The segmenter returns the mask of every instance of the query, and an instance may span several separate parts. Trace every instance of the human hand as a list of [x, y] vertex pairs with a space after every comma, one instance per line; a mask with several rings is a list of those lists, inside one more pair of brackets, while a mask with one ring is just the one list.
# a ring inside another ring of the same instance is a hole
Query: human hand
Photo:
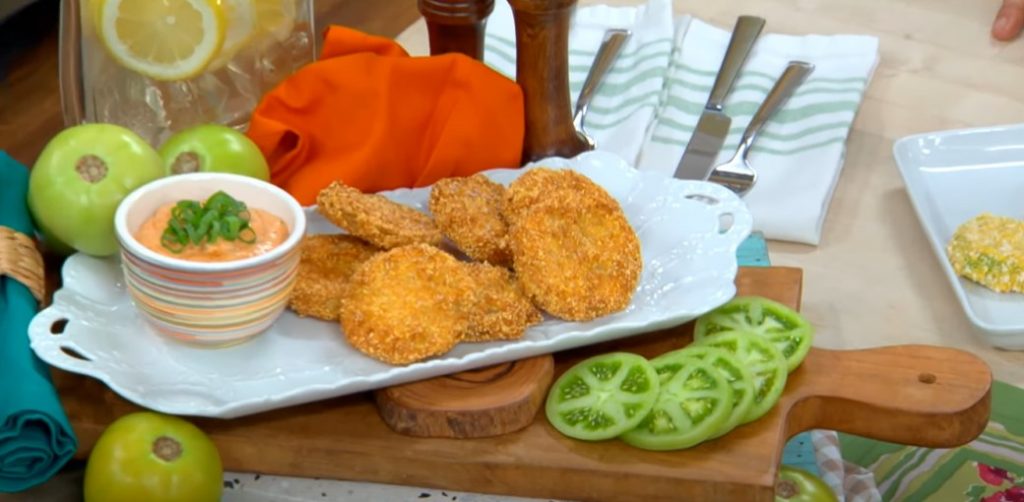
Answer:
[[1003, 0], [1003, 4], [999, 11], [993, 24], [991, 32], [993, 37], [998, 40], [1007, 41], [1012, 39], [1019, 35], [1024, 27], [1024, 0]]

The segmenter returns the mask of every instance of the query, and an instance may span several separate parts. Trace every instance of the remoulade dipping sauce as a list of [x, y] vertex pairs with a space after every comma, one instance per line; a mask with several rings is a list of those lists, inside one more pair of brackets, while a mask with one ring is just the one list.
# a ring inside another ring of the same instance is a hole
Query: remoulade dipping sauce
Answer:
[[139, 243], [151, 250], [165, 256], [192, 261], [215, 262], [238, 260], [266, 253], [286, 240], [289, 233], [287, 226], [282, 219], [264, 210], [248, 207], [249, 225], [255, 233], [255, 241], [246, 243], [241, 240], [227, 240], [219, 237], [213, 244], [204, 241], [197, 245], [189, 244], [178, 252], [173, 252], [162, 245], [161, 237], [171, 218], [175, 203], [170, 203], [157, 209], [155, 213], [141, 225], [135, 235]]

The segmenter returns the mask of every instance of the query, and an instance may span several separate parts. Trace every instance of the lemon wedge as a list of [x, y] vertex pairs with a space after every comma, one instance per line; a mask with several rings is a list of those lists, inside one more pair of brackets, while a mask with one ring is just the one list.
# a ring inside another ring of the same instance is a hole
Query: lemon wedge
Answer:
[[193, 77], [202, 72], [217, 55], [221, 48], [225, 37], [226, 24], [222, 10], [215, 0], [161, 0], [157, 1], [117, 0], [104, 0], [102, 4], [100, 28], [100, 38], [113, 58], [126, 67], [151, 78], [159, 80], [180, 80]]
[[251, 2], [255, 15], [257, 32], [261, 34], [269, 34], [279, 41], [285, 40], [293, 30], [296, 18], [296, 0], [242, 0]]

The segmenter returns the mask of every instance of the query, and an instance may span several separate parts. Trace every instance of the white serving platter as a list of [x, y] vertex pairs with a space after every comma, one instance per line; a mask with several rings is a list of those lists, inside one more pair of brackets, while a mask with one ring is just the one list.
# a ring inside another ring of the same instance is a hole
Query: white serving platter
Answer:
[[957, 276], [949, 262], [946, 245], [960, 224], [983, 212], [1024, 219], [1024, 124], [984, 128], [953, 130], [920, 134], [903, 138], [894, 143], [893, 152], [912, 204], [934, 251], [969, 321], [989, 344], [1003, 349], [1024, 349], [1024, 295], [1013, 293], [999, 293]]
[[[535, 164], [578, 170], [608, 190], [621, 204], [628, 219], [640, 238], [644, 265], [641, 280], [630, 306], [621, 312], [582, 324], [547, 318], [516, 341], [460, 344], [444, 355], [407, 366], [391, 366], [365, 356], [347, 344], [338, 324], [297, 316], [287, 311], [270, 329], [253, 340], [237, 346], [218, 349], [197, 348], [160, 336], [135, 311], [125, 290], [117, 259], [99, 259], [80, 254], [70, 256], [63, 267], [63, 284], [50, 306], [36, 315], [29, 327], [32, 348], [41, 359], [56, 367], [97, 378], [125, 398], [143, 407], [171, 414], [231, 418], [573, 348], [682, 324], [728, 301], [735, 295], [736, 249], [751, 231], [752, 218], [744, 203], [729, 190], [710, 183], [670, 179], [660, 174], [637, 171], [615, 155], [592, 151], [571, 159], [549, 159]], [[427, 211], [428, 187], [382, 193], [393, 200]], [[327, 233], [340, 231], [309, 208], [308, 233]], [[487, 171], [492, 179], [507, 184], [528, 168]], [[51, 328], [60, 320], [68, 320], [63, 330]]]

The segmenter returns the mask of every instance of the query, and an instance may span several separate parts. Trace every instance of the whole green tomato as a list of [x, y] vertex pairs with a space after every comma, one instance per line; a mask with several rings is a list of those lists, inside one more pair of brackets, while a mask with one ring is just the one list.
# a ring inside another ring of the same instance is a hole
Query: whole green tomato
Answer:
[[780, 467], [775, 489], [775, 502], [837, 502], [838, 500], [832, 490], [822, 479], [810, 472], [793, 466], [784, 465]]
[[48, 246], [59, 251], [67, 251], [67, 247], [95, 256], [108, 256], [117, 252], [118, 246], [114, 228], [114, 214], [120, 202], [135, 189], [164, 175], [159, 156], [149, 144], [135, 133], [123, 127], [111, 124], [84, 124], [65, 129], [47, 143], [31, 170], [28, 193], [28, 204], [32, 215]]
[[121, 417], [105, 429], [89, 455], [84, 478], [84, 502], [176, 502], [180, 501], [201, 502], [220, 500], [223, 484], [223, 470], [218, 450], [208, 436], [190, 422], [177, 417], [151, 412], [136, 412]]
[[185, 129], [171, 136], [159, 149], [159, 153], [163, 160], [167, 175], [195, 172], [220, 172], [238, 174], [269, 181], [270, 173], [268, 164], [262, 153], [253, 141], [243, 134], [230, 127], [214, 124], [205, 124]]

